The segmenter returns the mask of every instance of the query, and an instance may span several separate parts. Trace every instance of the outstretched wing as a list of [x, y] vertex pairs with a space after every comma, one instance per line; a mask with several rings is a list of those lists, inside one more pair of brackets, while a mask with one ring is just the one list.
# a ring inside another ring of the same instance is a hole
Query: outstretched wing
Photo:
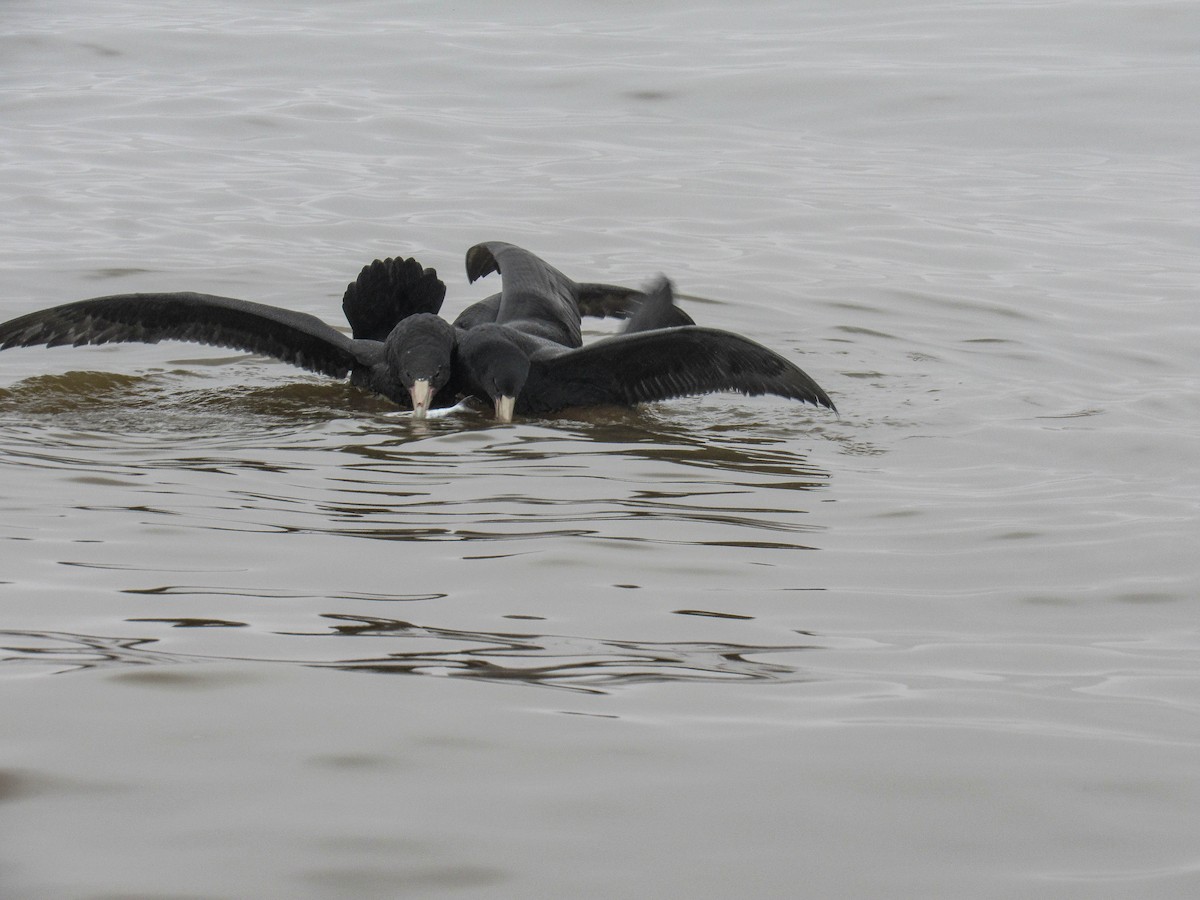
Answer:
[[342, 308], [355, 338], [383, 341], [400, 320], [416, 313], [439, 313], [447, 289], [433, 268], [424, 268], [414, 258], [396, 258], [375, 261], [363, 268], [355, 282], [348, 285], [343, 297]]
[[471, 282], [492, 272], [499, 272], [502, 277], [501, 299], [496, 322], [568, 347], [580, 347], [582, 342], [576, 284], [562, 273], [529, 251], [504, 242], [485, 242], [472, 247], [466, 253], [466, 270]]
[[189, 292], [124, 294], [83, 300], [31, 313], [0, 325], [0, 348], [97, 344], [113, 342], [157, 343], [162, 340], [178, 340], [219, 346], [270, 356], [300, 367], [334, 377], [344, 377], [356, 364], [367, 365], [375, 358], [378, 344], [354, 341], [313, 316], [243, 300]]
[[811, 377], [779, 354], [753, 341], [730, 332], [696, 326], [686, 326], [620, 335], [597, 341], [585, 347], [550, 356], [535, 356], [526, 385], [518, 401], [519, 412], [547, 412], [567, 407], [612, 404], [627, 405], [719, 391], [733, 391], [751, 395], [772, 394], [836, 409], [829, 397]]

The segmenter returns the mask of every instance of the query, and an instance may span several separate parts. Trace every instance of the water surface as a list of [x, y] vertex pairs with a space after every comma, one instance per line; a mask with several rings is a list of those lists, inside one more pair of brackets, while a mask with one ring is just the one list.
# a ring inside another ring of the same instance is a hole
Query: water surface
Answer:
[[579, 279], [639, 284], [665, 271], [698, 322], [741, 332], [792, 357], [835, 397], [841, 417], [790, 402], [725, 395], [495, 424], [471, 409], [419, 423], [361, 392], [270, 361], [182, 343], [0, 353], [0, 706], [10, 727], [0, 746], [0, 887], [11, 896], [300, 897], [1194, 897], [1200, 881], [1196, 531], [1200, 502], [1200, 407], [1195, 363], [1199, 225], [1197, 11], [1183, 3], [823, 4], [732, 7], [436, 4], [94, 4], [10, 2], [0, 18], [1, 318], [97, 294], [190, 289], [274, 303], [340, 323], [340, 292], [371, 258], [411, 254], [443, 275], [451, 315], [495, 286], [465, 283], [462, 253], [480, 239], [520, 242]]

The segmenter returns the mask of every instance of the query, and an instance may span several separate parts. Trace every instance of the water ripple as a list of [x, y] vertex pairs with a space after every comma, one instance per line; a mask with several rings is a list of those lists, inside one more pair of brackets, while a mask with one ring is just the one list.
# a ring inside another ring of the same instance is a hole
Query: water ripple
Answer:
[[[152, 648], [160, 639], [149, 637], [122, 638], [60, 632], [0, 631], [0, 667], [42, 667], [57, 673], [105, 668], [224, 661], [251, 661], [384, 674], [407, 674], [507, 682], [599, 692], [623, 685], [644, 683], [764, 681], [782, 683], [814, 680], [799, 667], [779, 660], [792, 654], [818, 648], [818, 644], [748, 645], [714, 642], [646, 642], [531, 633], [503, 633], [422, 626], [400, 620], [326, 613], [323, 617], [335, 623], [326, 630], [314, 632], [279, 631], [272, 634], [290, 638], [318, 638], [320, 643], [306, 642], [313, 652], [306, 658], [271, 658], [175, 652]], [[247, 624], [227, 619], [136, 619], [132, 622], [155, 622], [177, 628], [245, 628]], [[377, 648], [381, 637], [390, 649], [363, 656], [347, 654], [347, 640], [370, 639]], [[770, 662], [753, 657], [771, 654]], [[304, 642], [290, 639], [289, 648]]]

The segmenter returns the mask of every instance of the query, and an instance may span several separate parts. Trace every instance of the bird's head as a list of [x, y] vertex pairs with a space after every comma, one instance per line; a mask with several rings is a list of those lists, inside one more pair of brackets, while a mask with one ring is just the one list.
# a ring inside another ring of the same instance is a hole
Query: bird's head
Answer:
[[424, 418], [434, 396], [449, 380], [451, 373], [451, 362], [455, 344], [455, 328], [438, 316], [428, 313], [418, 313], [402, 319], [384, 341], [388, 369], [410, 394], [415, 418]]
[[458, 358], [470, 388], [478, 396], [486, 397], [493, 402], [497, 421], [511, 422], [517, 400], [526, 383], [531, 368], [528, 353], [510, 337], [502, 326], [481, 325], [463, 332], [459, 339]]

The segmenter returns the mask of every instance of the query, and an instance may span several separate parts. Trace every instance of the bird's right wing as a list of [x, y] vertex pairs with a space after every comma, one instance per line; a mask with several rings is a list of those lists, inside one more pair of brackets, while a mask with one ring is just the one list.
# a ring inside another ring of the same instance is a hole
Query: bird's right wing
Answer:
[[348, 338], [314, 316], [244, 300], [190, 292], [125, 294], [83, 300], [30, 313], [0, 325], [0, 348], [97, 344], [116, 342], [157, 343], [162, 340], [176, 340], [219, 346], [270, 356], [305, 369], [334, 377], [345, 377], [355, 365], [369, 365], [378, 358], [378, 344]]
[[572, 406], [627, 405], [719, 391], [733, 391], [751, 395], [772, 394], [835, 409], [833, 402], [812, 378], [781, 355], [749, 339], [730, 332], [696, 326], [685, 326], [623, 334], [597, 341], [582, 348], [555, 354], [538, 354], [533, 358], [529, 376], [517, 404], [520, 412], [548, 412]]

